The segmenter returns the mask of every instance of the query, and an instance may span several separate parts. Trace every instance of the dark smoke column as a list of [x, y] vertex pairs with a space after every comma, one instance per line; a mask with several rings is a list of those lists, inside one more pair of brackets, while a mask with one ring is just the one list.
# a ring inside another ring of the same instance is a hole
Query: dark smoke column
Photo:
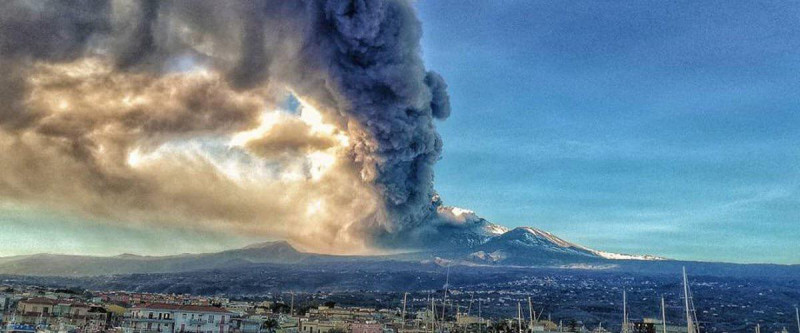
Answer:
[[[117, 169], [126, 170], [124, 156], [140, 143], [214, 133], [221, 134], [253, 127], [259, 112], [251, 110], [237, 114], [211, 104], [202, 115], [200, 106], [209, 94], [202, 91], [188, 99], [185, 112], [163, 125], [161, 109], [141, 110], [103, 120], [127, 131], [121, 137], [132, 138], [117, 146], [119, 168], [109, 171], [93, 160], [95, 148], [101, 145], [91, 135], [94, 126], [105, 126], [93, 115], [78, 113], [87, 120], [81, 130], [53, 131], [42, 125], [52, 110], [28, 110], [24, 104], [30, 88], [26, 79], [38, 64], [67, 64], [81, 59], [106, 61], [114, 65], [113, 74], [126, 75], [137, 73], [157, 80], [173, 74], [173, 65], [187, 59], [213, 73], [225, 73], [221, 86], [231, 86], [230, 95], [260, 93], [270, 95], [273, 87], [287, 88], [329, 115], [337, 112], [338, 117], [329, 117], [350, 135], [352, 158], [362, 180], [381, 197], [384, 208], [367, 220], [327, 224], [333, 235], [377, 237], [376, 243], [402, 239], [404, 234], [419, 227], [434, 216], [433, 164], [440, 158], [442, 143], [434, 125], [434, 119], [444, 119], [451, 113], [446, 86], [440, 75], [425, 70], [420, 51], [421, 25], [409, 0], [203, 0], [181, 1], [138, 0], [126, 1], [96, 0], [0, 1], [0, 84], [0, 99], [7, 105], [0, 108], [0, 130], [16, 131], [45, 129], [42, 137], [71, 140], [64, 153], [70, 158], [85, 159], [93, 179], [115, 179]], [[107, 188], [128, 188], [99, 182], [100, 186], [90, 185], [90, 192], [104, 193]], [[78, 121], [65, 118], [69, 129], [75, 129]], [[286, 96], [263, 96], [269, 100]]]
[[433, 195], [433, 165], [440, 157], [442, 142], [432, 120], [446, 118], [451, 111], [445, 83], [440, 75], [425, 70], [420, 51], [421, 26], [409, 2], [402, 0], [340, 0], [311, 3], [313, 27], [309, 31], [305, 53], [327, 76], [326, 86], [331, 106], [350, 120], [349, 131], [363, 131], [365, 135], [355, 142], [354, 159], [361, 168], [362, 178], [373, 183], [384, 199], [386, 207], [386, 216], [376, 217], [385, 232], [394, 233], [418, 226], [433, 214], [431, 202]]

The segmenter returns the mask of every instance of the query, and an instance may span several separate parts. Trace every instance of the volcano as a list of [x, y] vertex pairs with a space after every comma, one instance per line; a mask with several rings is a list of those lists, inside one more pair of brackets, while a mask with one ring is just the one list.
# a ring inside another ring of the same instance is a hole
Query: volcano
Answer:
[[548, 232], [530, 227], [519, 227], [512, 229], [490, 222], [465, 209], [441, 206], [437, 210], [439, 218], [419, 234], [419, 247], [405, 250], [400, 254], [367, 256], [338, 256], [304, 252], [298, 250], [286, 241], [263, 242], [236, 249], [212, 253], [184, 254], [165, 256], [143, 256], [131, 254], [103, 257], [54, 254], [40, 254], [0, 258], [0, 274], [38, 275], [43, 276], [84, 276], [147, 273], [172, 273], [214, 269], [225, 270], [256, 264], [316, 265], [333, 263], [364, 264], [379, 262], [409, 263], [432, 262], [444, 264], [539, 267], [557, 267], [579, 265], [603, 265], [618, 260], [629, 261], [633, 260], [642, 261], [667, 260], [657, 256], [619, 254], [595, 250], [566, 241]]
[[651, 255], [633, 255], [608, 252], [593, 249], [567, 241], [549, 232], [532, 227], [519, 227], [512, 229], [490, 222], [471, 211], [462, 208], [442, 206], [436, 210], [442, 222], [435, 226], [436, 232], [424, 239], [424, 246], [418, 251], [434, 256], [451, 258], [471, 263], [490, 264], [495, 265], [536, 266], [567, 265], [579, 263], [600, 263], [611, 260], [667, 260], [664, 258]]

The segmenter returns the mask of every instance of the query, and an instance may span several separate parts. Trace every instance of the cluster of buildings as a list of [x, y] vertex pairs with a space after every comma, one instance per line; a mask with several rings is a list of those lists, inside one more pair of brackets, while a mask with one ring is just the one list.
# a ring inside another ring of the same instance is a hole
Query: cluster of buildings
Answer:
[[[220, 297], [207, 297], [188, 295], [117, 292], [80, 292], [25, 286], [0, 286], [0, 333], [61, 332], [65, 333], [92, 332], [144, 333], [157, 332], [232, 333], [420, 333], [447, 332], [459, 333], [578, 332], [589, 332], [584, 326], [571, 327], [538, 318], [522, 322], [519, 317], [492, 322], [478, 316], [443, 307], [432, 300], [429, 307], [406, 312], [405, 307], [394, 309], [377, 309], [362, 307], [315, 306], [295, 309], [293, 302], [289, 304], [266, 301], [260, 302], [235, 301]], [[597, 332], [607, 332], [601, 328]]]
[[[405, 296], [401, 307], [393, 309], [376, 309], [364, 307], [340, 307], [331, 302], [319, 305], [296, 308], [294, 302], [250, 301], [236, 301], [221, 297], [207, 297], [182, 294], [167, 294], [116, 292], [92, 292], [52, 289], [30, 286], [0, 286], [0, 333], [20, 333], [53, 332], [65, 333], [94, 332], [145, 333], [157, 332], [230, 333], [490, 333], [535, 333], [566, 332], [603, 333], [609, 332], [602, 324], [590, 330], [579, 322], [557, 323], [537, 316], [528, 298], [528, 308], [522, 305], [525, 299], [517, 299], [517, 316], [491, 321], [480, 316], [480, 301], [477, 308], [454, 306], [452, 302], [428, 298], [416, 303], [417, 309], [407, 308]], [[645, 319], [641, 321], [627, 321], [627, 310], [621, 333], [691, 333], [685, 325], [669, 325], [658, 319]]]
[[2, 322], [9, 322], [6, 326], [6, 332], [18, 331], [23, 332], [32, 331], [36, 326], [45, 324], [56, 327], [78, 327], [86, 331], [98, 332], [105, 330], [111, 318], [111, 313], [104, 307], [86, 303], [81, 300], [66, 298], [31, 297], [17, 298], [5, 296], [0, 297], [8, 308], [4, 314]]
[[322, 306], [295, 310], [294, 305], [267, 301], [261, 302], [235, 301], [220, 297], [206, 297], [187, 295], [119, 292], [79, 292], [68, 290], [58, 290], [27, 286], [0, 286], [0, 333], [65, 332], [109, 332], [132, 333], [168, 332], [219, 333], [237, 332], [250, 333], [374, 333], [393, 332], [393, 325], [398, 317], [396, 313], [388, 310], [376, 310], [364, 308], [345, 308]]
[[196, 297], [189, 295], [177, 295], [117, 292], [105, 292], [89, 293], [21, 286], [0, 286], [0, 333], [49, 332], [191, 332], [216, 333], [239, 332], [262, 332], [261, 327], [243, 329], [243, 322], [248, 313], [229, 310], [225, 305], [231, 305], [231, 309], [241, 309], [241, 305], [223, 298]]
[[[443, 307], [425, 308], [407, 312], [403, 309], [377, 309], [362, 307], [339, 307], [332, 304], [296, 309], [293, 303], [273, 302], [269, 301], [257, 302], [236, 301], [220, 297], [206, 297], [189, 295], [119, 292], [90, 292], [50, 289], [28, 286], [0, 286], [0, 333], [57, 332], [109, 332], [132, 333], [167, 332], [215, 333], [414, 333], [441, 332], [515, 332], [514, 320], [492, 323], [476, 316], [450, 311], [443, 311]], [[556, 330], [557, 324], [543, 320], [531, 324], [529, 331]]]

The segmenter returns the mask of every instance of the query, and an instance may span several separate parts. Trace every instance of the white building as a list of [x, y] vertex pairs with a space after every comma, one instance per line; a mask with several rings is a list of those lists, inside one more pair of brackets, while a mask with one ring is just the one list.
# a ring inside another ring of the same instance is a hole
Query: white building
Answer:
[[219, 307], [190, 305], [164, 304], [148, 304], [143, 306], [130, 309], [126, 319], [126, 327], [129, 332], [175, 332], [210, 333], [225, 333], [230, 332], [231, 312]]
[[230, 331], [231, 313], [225, 309], [216, 307], [184, 305], [175, 311], [175, 332], [213, 333], [226, 333]]

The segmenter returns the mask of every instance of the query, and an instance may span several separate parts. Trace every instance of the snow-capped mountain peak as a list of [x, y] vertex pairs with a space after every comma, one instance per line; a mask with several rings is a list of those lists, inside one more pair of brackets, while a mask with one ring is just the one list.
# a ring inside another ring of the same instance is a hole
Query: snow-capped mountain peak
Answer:
[[560, 248], [566, 250], [570, 250], [580, 254], [587, 254], [606, 259], [619, 260], [664, 260], [667, 258], [649, 255], [637, 255], [623, 254], [596, 250], [567, 241], [546, 231], [531, 227], [518, 227], [508, 232], [500, 237], [523, 243], [528, 246], [538, 246], [555, 249]]
[[527, 239], [535, 239], [537, 242], [542, 241], [548, 242], [554, 244], [558, 246], [567, 248], [570, 247], [578, 247], [576, 245], [566, 241], [546, 231], [531, 227], [518, 227], [511, 231], [517, 232]]
[[635, 255], [621, 254], [591, 249], [565, 240], [549, 232], [533, 227], [519, 227], [512, 229], [490, 222], [477, 215], [474, 211], [456, 207], [442, 205], [437, 207], [437, 212], [441, 225], [445, 227], [442, 231], [449, 235], [447, 244], [466, 247], [476, 252], [471, 253], [470, 258], [494, 262], [503, 261], [515, 255], [536, 256], [543, 258], [552, 256], [561, 257], [589, 258], [615, 260], [663, 260], [664, 258], [647, 255]]
[[619, 254], [591, 249], [565, 240], [549, 232], [533, 227], [518, 227], [511, 229], [488, 221], [477, 215], [474, 211], [457, 207], [441, 205], [441, 201], [437, 201], [436, 208], [436, 218], [431, 226], [433, 233], [421, 243], [429, 249], [453, 251], [457, 253], [467, 251], [469, 260], [478, 260], [483, 262], [506, 263], [516, 262], [522, 264], [526, 262], [553, 263], [559, 260], [567, 262], [571, 261], [620, 260], [659, 260], [664, 259], [656, 256]]
[[621, 260], [665, 260], [665, 258], [649, 255], [637, 255], [623, 254], [596, 250], [567, 241], [546, 231], [531, 227], [518, 227], [503, 235], [503, 238], [515, 239], [518, 241], [523, 241], [530, 246], [531, 245], [550, 247], [559, 247], [565, 249], [570, 249], [581, 253], [590, 254], [604, 259]]

